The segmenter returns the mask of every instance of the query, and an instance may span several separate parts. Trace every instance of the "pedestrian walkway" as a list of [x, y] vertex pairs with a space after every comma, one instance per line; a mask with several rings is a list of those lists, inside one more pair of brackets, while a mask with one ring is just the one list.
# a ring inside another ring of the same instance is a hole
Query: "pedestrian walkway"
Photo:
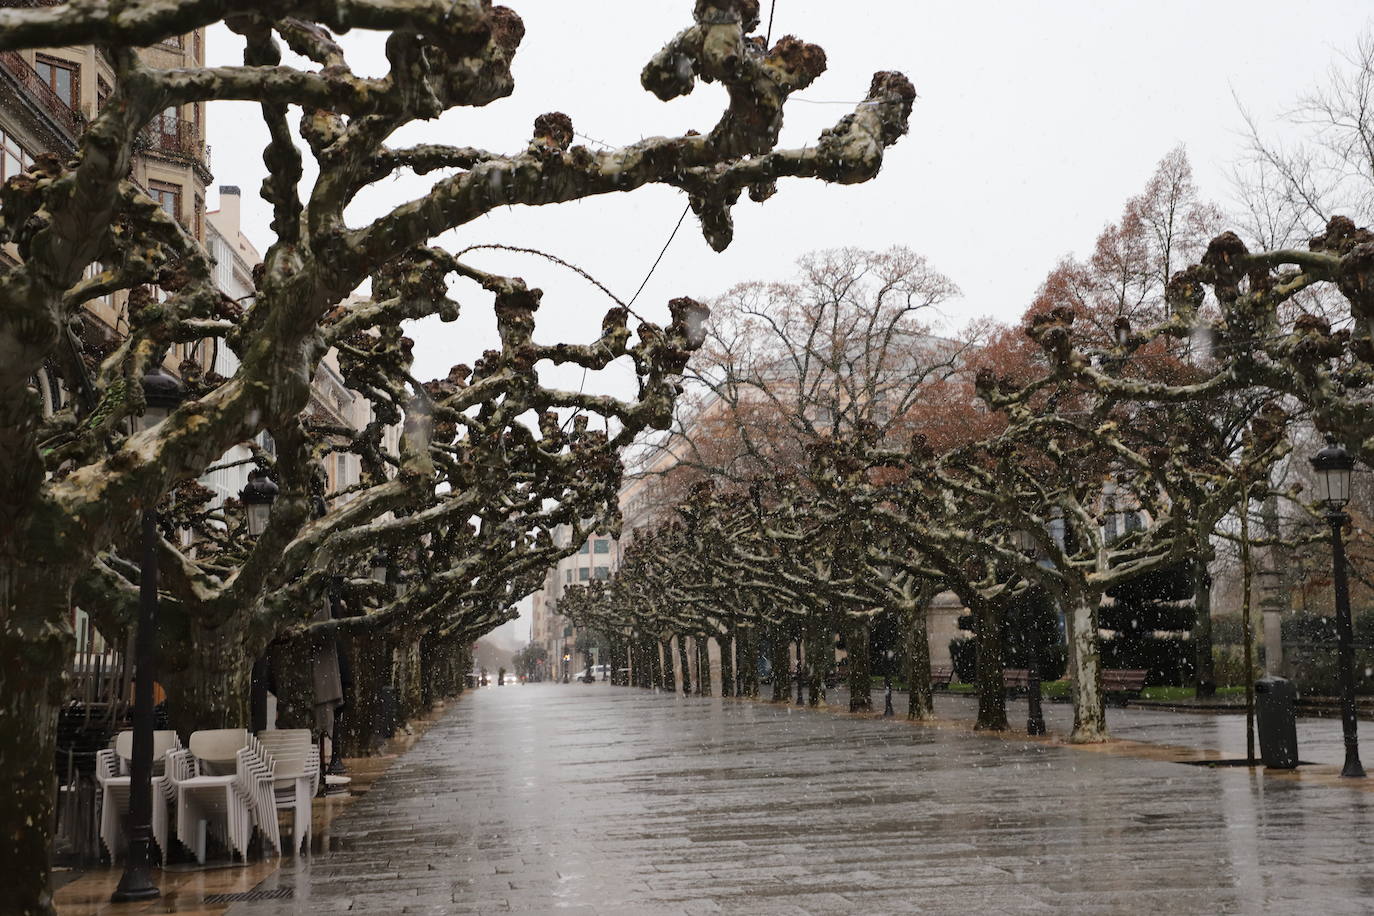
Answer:
[[[230, 916], [280, 916], [297, 913], [555, 913], [606, 914], [1063, 913], [1367, 913], [1374, 890], [1374, 794], [1342, 785], [1315, 786], [1242, 768], [1202, 768], [1014, 738], [990, 739], [959, 727], [932, 727], [758, 703], [682, 696], [576, 683], [474, 691], [450, 709], [378, 785], [332, 825], [326, 851], [305, 862], [289, 862], [258, 888], [289, 898], [234, 905]], [[1113, 711], [1117, 729], [1179, 742], [1208, 734], [1230, 742], [1228, 727], [1175, 714]], [[941, 698], [940, 711], [960, 715], [957, 698]], [[1053, 725], [1067, 710], [1049, 709]]]
[[[116, 904], [109, 900], [123, 873], [120, 866], [84, 869], [59, 869], [55, 871], [55, 905], [59, 916], [137, 916], [174, 913], [183, 916], [221, 916], [235, 896], [249, 893], [280, 866], [282, 859], [268, 858], [247, 862], [219, 862], [206, 866], [184, 863], [153, 871], [153, 881], [160, 889], [160, 897], [150, 901]], [[368, 790], [433, 722], [439, 710], [412, 722], [412, 733], [400, 733], [386, 742], [377, 756], [346, 760], [353, 794], [315, 798], [312, 805], [312, 837], [318, 846], [320, 836], [327, 836], [331, 823]]]
[[[1224, 759], [1244, 758], [1246, 751], [1244, 712], [1183, 712], [1127, 706], [1107, 708], [1109, 730], [1113, 738], [1176, 748], [1190, 748]], [[1344, 749], [1340, 719], [1299, 717], [1296, 721], [1301, 761], [1337, 771], [1343, 761]], [[961, 695], [937, 693], [935, 697], [935, 714], [943, 720], [971, 725], [976, 716], [976, 697], [970, 694]], [[1051, 735], [1064, 736], [1071, 732], [1073, 719], [1072, 704], [1059, 702], [1044, 702], [1041, 709]], [[1009, 723], [1013, 732], [1024, 733], [1028, 712], [1026, 699], [1011, 699], [1007, 704]], [[1374, 723], [1360, 721], [1371, 763], [1374, 764]], [[829, 692], [829, 702], [841, 709], [848, 709], [848, 693], [843, 687]], [[898, 716], [904, 716], [908, 702], [906, 692], [894, 691], [894, 708]], [[875, 689], [872, 694], [874, 712], [882, 712], [883, 690]]]

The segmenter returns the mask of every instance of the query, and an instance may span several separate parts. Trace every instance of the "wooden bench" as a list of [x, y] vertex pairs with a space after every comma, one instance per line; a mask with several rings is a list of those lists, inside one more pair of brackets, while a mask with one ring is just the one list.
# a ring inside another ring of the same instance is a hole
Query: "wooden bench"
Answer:
[[1110, 700], [1114, 699], [1124, 708], [1131, 699], [1139, 698], [1148, 674], [1148, 669], [1110, 669], [1102, 671], [1102, 688], [1105, 696]]
[[947, 689], [953, 679], [954, 673], [953, 666], [931, 666], [930, 671], [930, 685], [932, 689]]
[[1004, 688], [1009, 695], [1022, 695], [1028, 691], [1030, 684], [1030, 669], [1003, 669], [1003, 680]]

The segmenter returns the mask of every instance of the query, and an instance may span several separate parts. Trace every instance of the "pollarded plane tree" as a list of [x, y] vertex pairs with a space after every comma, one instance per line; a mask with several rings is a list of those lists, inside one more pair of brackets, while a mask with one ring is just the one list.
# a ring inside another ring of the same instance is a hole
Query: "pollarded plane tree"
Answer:
[[[282, 630], [299, 627], [326, 604], [326, 593], [335, 579], [372, 566], [375, 554], [394, 552], [408, 578], [423, 579], [425, 588], [343, 628], [374, 633], [395, 624], [391, 639], [412, 647], [434, 624], [436, 608], [469, 607], [466, 583], [503, 575], [526, 586], [541, 562], [559, 559], [551, 540], [534, 541], [534, 533], [560, 521], [601, 517], [613, 503], [620, 470], [618, 451], [649, 424], [664, 425], [675, 393], [674, 375], [698, 340], [702, 311], [688, 299], [672, 303], [673, 323], [666, 329], [645, 323], [632, 344], [624, 310], [616, 307], [606, 317], [599, 339], [588, 345], [541, 346], [532, 339], [540, 291], [471, 268], [432, 250], [420, 269], [411, 257], [403, 261], [426, 285], [395, 287], [393, 277], [377, 278], [373, 286], [383, 298], [329, 315], [324, 324], [347, 384], [369, 397], [374, 419], [359, 431], [302, 420], [274, 429], [277, 456], [258, 456], [284, 483], [288, 501], [301, 487], [318, 489], [320, 455], [331, 450], [355, 454], [365, 470], [362, 482], [317, 502], [321, 518], [275, 513], [260, 539], [247, 536], [241, 513], [227, 526], [224, 509], [206, 511], [188, 496], [195, 484], [182, 486], [164, 524], [195, 533], [187, 544], [172, 536], [162, 539], [168, 610], [163, 628], [173, 724], [182, 729], [244, 726], [250, 666]], [[473, 369], [455, 367], [448, 378], [419, 386], [409, 376], [409, 342], [394, 330], [378, 335], [358, 333], [357, 313], [370, 308], [396, 308], [405, 298], [443, 297], [447, 269], [480, 281], [494, 295], [500, 349], [487, 351]], [[110, 633], [121, 631], [137, 600], [137, 567], [107, 551], [78, 583], [77, 598]], [[633, 401], [549, 389], [538, 384], [537, 365], [571, 363], [593, 370], [625, 356], [635, 369], [640, 396]], [[615, 436], [586, 432], [589, 415], [616, 425]], [[559, 425], [558, 411], [582, 410], [569, 433]], [[404, 425], [394, 451], [387, 447], [386, 428]], [[537, 431], [520, 422], [529, 413], [543, 414]], [[472, 625], [489, 629], [505, 619], [487, 616]], [[366, 579], [353, 578], [349, 588], [365, 587]], [[522, 591], [499, 605], [502, 610], [522, 596]]]
[[[692, 481], [709, 478], [726, 488], [751, 486], [767, 495], [776, 519], [790, 518], [790, 525], [777, 529], [757, 574], [776, 577], [787, 562], [804, 606], [816, 604], [817, 592], [799, 584], [810, 578], [823, 588], [842, 580], [866, 585], [871, 579], [840, 571], [837, 557], [804, 556], [799, 544], [820, 545], [839, 520], [822, 524], [804, 519], [814, 449], [829, 441], [874, 433], [886, 441], [903, 441], [920, 419], [922, 401], [956, 374], [969, 344], [935, 335], [931, 323], [932, 311], [956, 292], [954, 285], [913, 251], [898, 246], [884, 251], [841, 249], [815, 252], [798, 260], [796, 276], [785, 283], [743, 283], [719, 298], [704, 347], [693, 360], [675, 428], [648, 457], [666, 469], [664, 489], [669, 500], [683, 498]], [[858, 615], [817, 606], [808, 630], [816, 630], [809, 642], [820, 652], [823, 632], [843, 624], [848, 636], [866, 645], [866, 617], [886, 603], [871, 596], [849, 608]], [[852, 699], [864, 705], [869, 692], [863, 664], [850, 666], [856, 677]], [[812, 664], [813, 680], [820, 680], [831, 662]], [[840, 537], [833, 542], [841, 549], [860, 540]], [[862, 526], [857, 518], [842, 523]]]
[[[775, 151], [784, 103], [825, 69], [822, 50], [788, 36], [768, 49], [751, 34], [759, 18], [754, 0], [700, 0], [694, 20], [644, 67], [642, 84], [665, 101], [690, 92], [698, 79], [726, 86], [729, 106], [715, 128], [594, 153], [572, 145], [571, 119], [562, 114], [542, 116], [529, 143], [510, 155], [445, 144], [387, 147], [397, 129], [454, 107], [486, 105], [513, 92], [510, 64], [524, 30], [516, 13], [480, 0], [286, 0], [267, 11], [257, 3], [180, 4], [159, 0], [129, 0], [114, 7], [83, 2], [0, 10], [0, 51], [96, 42], [111, 54], [118, 82], [68, 163], [48, 157], [6, 184], [0, 204], [4, 237], [21, 262], [0, 279], [0, 434], [0, 670], [0, 771], [13, 787], [0, 811], [5, 859], [22, 878], [10, 889], [20, 912], [49, 912], [46, 859], [55, 717], [71, 635], [67, 621], [74, 585], [101, 551], [126, 538], [140, 507], [154, 505], [179, 482], [196, 477], [235, 444], [290, 421], [307, 405], [309, 380], [328, 347], [321, 321], [381, 267], [499, 206], [560, 203], [660, 182], [686, 191], [710, 244], [722, 249], [731, 238], [730, 209], [743, 191], [762, 201], [785, 176], [853, 184], [877, 174], [885, 148], [904, 134], [915, 92], [899, 73], [878, 73], [864, 102], [809, 147]], [[243, 316], [231, 315], [215, 290], [205, 254], [126, 177], [139, 132], [167, 107], [218, 99], [258, 101], [270, 135], [262, 194], [273, 209], [272, 232], [254, 302]], [[234, 377], [192, 399], [152, 429], [127, 435], [127, 421], [143, 410], [139, 381], [173, 343], [220, 339], [242, 362]], [[155, 283], [168, 295], [131, 310], [128, 339], [89, 372], [72, 353], [66, 335], [90, 298]], [[222, 21], [246, 40], [243, 66], [159, 70], [141, 63], [133, 50]], [[425, 193], [358, 227], [343, 214], [360, 192], [401, 169], [450, 172]], [[387, 32], [388, 73], [377, 78], [356, 75], [332, 34], [353, 28]], [[33, 379], [47, 363], [55, 366], [73, 400], [46, 418]], [[434, 314], [427, 309], [372, 312], [373, 327]], [[314, 185], [303, 187], [303, 155], [308, 152], [320, 167]], [[312, 64], [301, 67], [282, 65], [281, 42]], [[298, 495], [280, 511], [308, 514]], [[303, 113], [293, 132], [292, 105]]]
[[[930, 475], [934, 454], [921, 434], [913, 434], [906, 449], [894, 449], [870, 428], [867, 433], [841, 440], [829, 440], [813, 449], [810, 511], [822, 527], [846, 526], [859, 549], [850, 559], [857, 569], [849, 588], [857, 605], [890, 609], [898, 615], [903, 640], [909, 689], [908, 718], [933, 718], [926, 611], [936, 593], [951, 588], [982, 619], [989, 618], [1006, 588], [988, 577], [991, 569], [981, 561], [986, 540], [974, 506], [957, 505], [947, 488], [922, 486]], [[1000, 666], [996, 667], [997, 691], [981, 691], [979, 727], [1005, 728]], [[870, 694], [865, 671], [861, 677], [851, 676], [851, 706], [855, 693]]]
[[[1058, 308], [1072, 310], [1076, 319], [1061, 343], [1078, 352], [1076, 367], [1100, 371], [1102, 378], [1151, 383], [1174, 392], [1150, 398], [1130, 394], [1118, 407], [1118, 426], [1143, 440], [1156, 436], [1153, 447], [1183, 446], [1189, 450], [1189, 466], [1198, 469], [1198, 492], [1178, 495], [1197, 502], [1212, 484], [1208, 475], [1229, 476], [1228, 463], [1239, 454], [1240, 441], [1257, 409], [1273, 399], [1272, 393], [1234, 381], [1226, 385], [1203, 383], [1225, 368], [1225, 353], [1209, 345], [1192, 318], [1182, 322], [1167, 301], [1168, 281], [1182, 267], [1202, 258], [1209, 240], [1222, 228], [1222, 211], [1199, 196], [1186, 155], [1180, 146], [1164, 157], [1140, 194], [1127, 201], [1118, 220], [1103, 229], [1089, 258], [1064, 260], [1049, 273], [1026, 317], [1030, 319]], [[1176, 573], [1191, 572], [1194, 612], [1189, 643], [1196, 649], [1195, 678], [1200, 695], [1213, 689], [1209, 564], [1214, 558], [1212, 538], [1218, 519], [1194, 516], [1196, 548]], [[1047, 355], [1029, 339], [1020, 334], [1000, 347], [1016, 362]], [[1207, 319], [1216, 317], [1215, 303], [1203, 308]], [[1321, 306], [1309, 292], [1305, 307]], [[1169, 479], [1186, 487], [1187, 478], [1175, 476]]]
[[[1263, 410], [1252, 420], [1235, 462], [1236, 475], [1223, 479], [1194, 456], [1187, 423], [1172, 428], [1163, 444], [1135, 429], [1141, 414], [1119, 408], [1133, 406], [1121, 393], [1130, 389], [1154, 394], [1157, 403], [1175, 403], [1197, 389], [1136, 378], [1107, 383], [1108, 374], [1081, 363], [1078, 376], [1061, 373], [1074, 316], [1070, 310], [1057, 309], [1032, 321], [1028, 332], [1054, 357], [1050, 373], [1028, 386], [1007, 385], [989, 373], [979, 374], [979, 391], [991, 407], [1007, 414], [1007, 430], [986, 445], [986, 461], [965, 463], [954, 489], [970, 501], [994, 506], [1009, 529], [1029, 531], [1036, 543], [1037, 564], [1023, 564], [1024, 574], [1058, 599], [1068, 621], [1075, 713], [1073, 741], [1098, 741], [1107, 735], [1101, 690], [1097, 611], [1108, 589], [1177, 563], [1196, 548], [1196, 519], [1220, 519], [1251, 486], [1265, 487], [1268, 469], [1286, 449], [1286, 414]], [[1142, 525], [1124, 537], [1113, 538], [1106, 518], [1128, 503]], [[1211, 486], [1197, 490], [1201, 471], [1212, 472]], [[1166, 412], [1154, 419], [1168, 422]]]

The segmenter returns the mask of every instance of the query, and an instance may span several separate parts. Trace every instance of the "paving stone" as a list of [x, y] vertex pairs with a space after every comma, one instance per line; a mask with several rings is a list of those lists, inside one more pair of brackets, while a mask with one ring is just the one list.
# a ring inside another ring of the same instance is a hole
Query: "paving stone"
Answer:
[[[1036, 914], [1374, 912], [1374, 793], [1351, 787], [1301, 784], [1242, 769], [1212, 769], [810, 710], [583, 685], [529, 685], [476, 691], [455, 703], [374, 788], [332, 824], [331, 851], [283, 866], [273, 885], [295, 888], [295, 900], [236, 904], [230, 916], [275, 916], [313, 912], [681, 914], [986, 913]], [[1245, 741], [1233, 718], [1113, 709], [1111, 727], [1127, 738], [1234, 753]], [[1339, 760], [1339, 726], [1328, 722], [1303, 722], [1304, 759]], [[941, 697], [942, 715], [972, 715], [971, 701]], [[1065, 727], [1066, 707], [1049, 708], [1051, 727]]]

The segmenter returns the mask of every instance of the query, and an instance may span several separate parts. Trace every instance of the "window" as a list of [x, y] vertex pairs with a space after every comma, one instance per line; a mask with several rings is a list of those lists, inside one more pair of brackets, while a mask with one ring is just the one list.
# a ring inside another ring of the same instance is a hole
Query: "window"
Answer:
[[178, 113], [176, 107], [168, 107], [153, 118], [151, 128], [165, 138], [175, 139], [178, 135]]
[[181, 213], [181, 191], [179, 186], [150, 181], [149, 196], [162, 207], [167, 214], [179, 220]]
[[110, 85], [102, 78], [97, 76], [97, 110], [103, 109], [112, 92]]
[[572, 581], [573, 570], [570, 568], [565, 571], [565, 583], [571, 583]]
[[20, 173], [32, 164], [32, 158], [14, 137], [0, 130], [0, 182]]
[[589, 542], [584, 542], [580, 547], [578, 553], [584, 555], [589, 552]]
[[610, 580], [610, 571], [608, 566], [596, 566], [594, 569], [594, 578], [600, 580]]
[[590, 576], [590, 570], [586, 567], [580, 567], [578, 570], [578, 581], [587, 581]]
[[593, 543], [595, 554], [609, 554], [609, 541], [606, 539], [596, 539]]
[[79, 65], [53, 58], [40, 57], [36, 59], [34, 68], [42, 81], [48, 85], [65, 104], [76, 109], [79, 98]]

